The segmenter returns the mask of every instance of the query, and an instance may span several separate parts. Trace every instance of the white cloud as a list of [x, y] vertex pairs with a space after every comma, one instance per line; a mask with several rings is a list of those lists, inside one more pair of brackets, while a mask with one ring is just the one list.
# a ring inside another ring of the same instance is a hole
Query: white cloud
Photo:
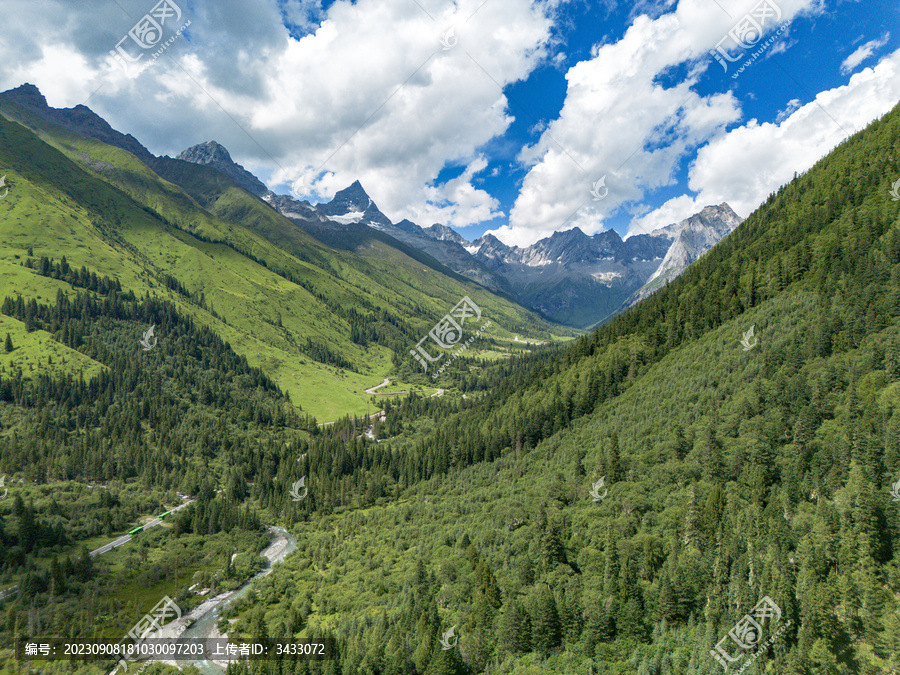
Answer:
[[889, 34], [885, 34], [880, 40], [873, 40], [868, 42], [861, 46], [848, 56], [841, 64], [841, 73], [846, 74], [853, 71], [858, 65], [868, 58], [878, 49], [886, 44], [889, 38]]
[[428, 201], [425, 206], [412, 206], [410, 219], [424, 226], [437, 222], [454, 227], [465, 227], [472, 223], [481, 222], [505, 215], [499, 208], [499, 202], [483, 190], [475, 188], [472, 184], [473, 177], [485, 169], [489, 162], [482, 155], [470, 163], [459, 177], [447, 181], [443, 186], [427, 187], [424, 192]]
[[756, 119], [727, 133], [721, 133], [699, 150], [689, 173], [689, 188], [697, 194], [696, 198], [682, 197], [668, 201], [658, 209], [632, 222], [630, 233], [647, 232], [680, 220], [708, 205], [727, 201], [739, 215], [747, 216], [773, 192], [793, 178], [794, 174], [806, 171], [847, 136], [861, 130], [872, 120], [889, 111], [900, 99], [900, 49], [884, 59], [874, 68], [867, 68], [851, 77], [846, 85], [822, 92], [811, 102], [795, 110], [781, 123], [758, 123]]
[[[464, 226], [496, 213], [497, 202], [484, 191], [460, 185], [458, 180], [437, 188], [430, 186], [446, 165], [470, 165], [478, 147], [504, 132], [511, 121], [501, 87], [526, 76], [544, 55], [541, 45], [547, 40], [550, 21], [527, 0], [486, 3], [469, 21], [465, 20], [481, 4], [474, 0], [461, 3], [455, 12], [429, 10], [434, 20], [412, 3], [389, 4], [370, 0], [361, 0], [354, 5], [332, 6], [324, 23], [313, 35], [289, 43], [274, 72], [267, 75], [268, 105], [254, 107], [253, 127], [290, 137], [299, 151], [289, 154], [273, 180], [288, 182], [294, 172], [330, 171], [311, 187], [324, 199], [358, 177], [382, 209], [393, 218], [423, 218]], [[438, 40], [449, 27], [455, 27], [456, 46], [443, 50]], [[464, 201], [446, 203], [446, 195], [455, 195]]]
[[780, 123], [786, 119], [795, 111], [800, 108], [801, 104], [800, 99], [791, 99], [787, 104], [784, 110], [779, 112], [776, 118], [776, 122], [780, 124]]
[[[439, 221], [461, 227], [504, 215], [496, 199], [476, 185], [486, 172], [485, 144], [502, 136], [514, 118], [502, 88], [526, 78], [540, 64], [559, 68], [564, 55], [552, 28], [561, 0], [424, 0], [390, 3], [379, 0], [338, 0], [324, 11], [319, 0], [221, 0], [205, 3], [180, 3], [192, 28], [141, 77], [133, 81], [106, 62], [108, 52], [157, 0], [129, 0], [126, 11], [115, 3], [71, 3], [64, 0], [32, 0], [28, 11], [4, 10], [4, 41], [0, 41], [0, 89], [33, 81], [54, 106], [70, 106], [86, 102], [116, 128], [132, 134], [157, 154], [175, 154], [198, 142], [215, 139], [227, 146], [235, 159], [275, 187], [303, 175], [314, 196], [326, 199], [358, 178], [385, 213], [394, 220], [407, 217], [425, 225]], [[720, 68], [707, 53], [758, 0], [737, 0], [729, 15], [707, 0], [658, 0], [641, 5], [650, 16], [637, 16], [620, 40], [593, 45], [590, 58], [568, 69], [566, 101], [556, 121], [535, 124], [541, 139], [519, 152], [520, 167], [527, 171], [507, 226], [494, 232], [507, 243], [526, 245], [557, 230], [578, 226], [590, 234], [605, 229], [604, 220], [617, 209], [639, 214], [632, 228], [656, 228], [681, 219], [706, 205], [726, 201], [746, 216], [769, 192], [826, 153], [845, 133], [815, 105], [789, 101], [774, 124], [751, 121], [727, 134], [725, 128], [742, 120], [740, 104], [731, 92], [701, 96], [693, 89], [705, 68]], [[853, 76], [846, 87], [819, 94], [819, 101], [847, 132], [856, 130], [897, 101], [897, 54]], [[647, 192], [675, 183], [677, 173], [695, 152], [688, 183], [698, 197], [679, 197], [650, 212], [643, 200]], [[783, 24], [803, 12], [821, 12], [819, 0], [778, 0]], [[843, 61], [853, 69], [883, 44], [872, 40]], [[590, 195], [591, 184], [605, 174], [609, 194], [597, 202]], [[442, 50], [439, 37], [452, 26], [459, 43]], [[450, 166], [464, 169], [458, 177], [438, 185], [437, 177]], [[666, 85], [673, 68], [687, 73]], [[781, 39], [766, 54], [770, 56], [789, 43]]]
[[[641, 200], [645, 192], [675, 183], [675, 174], [685, 157], [741, 117], [739, 104], [731, 93], [700, 96], [692, 90], [701, 71], [713, 63], [708, 53], [736, 22], [715, 5], [701, 0], [682, 0], [675, 10], [653, 19], [638, 15], [621, 40], [595, 48], [593, 57], [572, 67], [567, 74], [568, 86], [565, 105], [537, 144], [522, 151], [519, 159], [530, 168], [511, 213], [509, 226], [492, 232], [508, 244], [526, 245], [555, 230], [578, 226], [588, 234], [604, 230], [604, 219], [622, 206]], [[766, 32], [812, 8], [815, 0], [781, 0], [779, 20], [769, 19]], [[680, 65], [689, 67], [686, 77], [668, 88], [657, 80], [658, 76]], [[610, 194], [601, 202], [590, 199], [590, 184], [605, 173]], [[746, 13], [757, 4], [749, 1], [743, 9]]]
[[[313, 194], [326, 199], [358, 178], [391, 219], [419, 216], [463, 226], [498, 214], [498, 202], [485, 192], [456, 180], [442, 186], [433, 183], [446, 167], [467, 166], [463, 176], [470, 180], [480, 147], [504, 133], [512, 120], [503, 88], [526, 77], [550, 56], [552, 12], [560, 0], [505, 0], [484, 3], [480, 0], [398, 2], [337, 0], [325, 11], [318, 0], [219, 0], [209, 3], [179, 3], [192, 26], [151, 69], [133, 81], [106, 63], [107, 53], [156, 1], [129, 0], [127, 13], [113, 3], [101, 10], [59, 0], [35, 0], [26, 12], [11, 10], [4, 14], [11, 40], [0, 44], [2, 62], [20, 65], [0, 72], [0, 82], [8, 89], [29, 80], [47, 93], [51, 106], [70, 106], [85, 102], [120, 131], [133, 134], [155, 153], [173, 155], [198, 142], [214, 139], [226, 145], [235, 159], [273, 186], [289, 186], [299, 175], [318, 173]], [[444, 51], [439, 38], [452, 25], [459, 43]], [[284, 23], [302, 38], [292, 39]]]

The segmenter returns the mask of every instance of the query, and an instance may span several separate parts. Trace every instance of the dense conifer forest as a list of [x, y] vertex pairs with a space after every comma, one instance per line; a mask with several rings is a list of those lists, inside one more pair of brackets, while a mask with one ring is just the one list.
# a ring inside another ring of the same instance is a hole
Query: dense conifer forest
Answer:
[[[368, 510], [352, 497], [332, 498], [345, 458], [330, 446], [331, 469], [309, 451], [317, 509], [301, 526], [301, 553], [260, 589], [260, 597], [277, 597], [276, 586], [292, 593], [267, 608], [268, 629], [284, 631], [282, 617], [302, 603], [310, 627], [332, 626], [341, 648], [340, 672], [393, 673], [508, 672], [711, 673], [721, 671], [710, 652], [765, 597], [778, 605], [783, 630], [748, 663], [747, 673], [891, 673], [900, 670], [900, 620], [897, 615], [899, 506], [889, 490], [900, 474], [900, 301], [900, 207], [888, 194], [900, 170], [900, 111], [894, 111], [779, 191], [739, 229], [667, 288], [568, 348], [496, 365], [457, 378], [467, 397], [411, 398], [390, 409], [372, 460], [362, 462], [374, 485], [399, 488], [398, 497]], [[459, 649], [443, 650], [438, 638], [455, 625]], [[351, 466], [366, 454], [349, 438], [342, 440]], [[598, 504], [588, 491], [602, 476], [609, 491]], [[752, 324], [759, 342], [743, 350], [739, 339]], [[249, 664], [249, 672], [276, 672], [268, 666]], [[312, 663], [309, 672], [329, 672]]]
[[[0, 640], [49, 633], [83, 637], [119, 633], [166, 592], [189, 609], [200, 601], [187, 587], [235, 588], [261, 568], [266, 524], [283, 524], [298, 538], [297, 550], [220, 617], [230, 635], [270, 639], [334, 637], [340, 658], [326, 662], [250, 662], [229, 667], [229, 673], [463, 674], [544, 672], [673, 675], [723, 672], [711, 652], [764, 597], [779, 607], [763, 634], [783, 631], [735, 664], [747, 674], [900, 673], [900, 503], [890, 490], [900, 477], [900, 205], [888, 191], [900, 174], [899, 107], [774, 194], [732, 234], [664, 289], [577, 341], [505, 360], [469, 359], [447, 373], [442, 397], [414, 394], [383, 402], [385, 416], [345, 418], [323, 426], [212, 329], [192, 320], [181, 307], [64, 260], [27, 257], [27, 270], [71, 284], [52, 301], [5, 292], [0, 313], [103, 366], [90, 376], [0, 371], [0, 470], [11, 476], [10, 499], [0, 500], [0, 578], [21, 588], [0, 613]], [[166, 524], [131, 542], [116, 563], [88, 557], [85, 542], [107, 541], [144, 516], [180, 501], [179, 493], [197, 499]], [[403, 360], [410, 328], [386, 311], [375, 321], [347, 308], [353, 344], [378, 343]], [[354, 366], [326, 344], [310, 340], [303, 348], [312, 359], [344, 369]], [[162, 284], [193, 307], [207, 303], [174, 276]], [[163, 339], [146, 351], [137, 342], [151, 325]], [[294, 501], [288, 489], [304, 476], [309, 497]], [[741, 339], [752, 325], [759, 341], [742, 348]], [[58, 661], [43, 672], [74, 672]], [[446, 643], [451, 626], [459, 642]]]

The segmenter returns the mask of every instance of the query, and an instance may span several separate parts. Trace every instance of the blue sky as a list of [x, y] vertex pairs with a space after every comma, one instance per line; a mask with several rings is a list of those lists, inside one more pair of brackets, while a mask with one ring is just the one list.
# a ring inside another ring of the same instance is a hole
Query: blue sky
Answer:
[[[10, 0], [0, 0], [4, 16], [0, 54], [8, 66], [0, 76], [4, 90], [31, 81], [59, 108], [85, 103], [120, 130], [134, 135], [156, 153], [174, 155], [191, 145], [214, 138], [275, 191], [323, 202], [357, 178], [390, 219], [449, 224], [471, 241], [489, 230], [509, 244], [526, 245], [557, 230], [578, 226], [589, 234], [612, 228], [622, 235], [649, 231], [689, 216], [708, 204], [726, 202], [745, 217], [770, 193], [900, 101], [900, 8], [895, 1], [823, 2], [816, 0], [707, 0], [632, 4], [578, 0], [339, 0], [172, 0], [181, 14], [162, 27], [163, 38], [174, 38], [164, 55], [138, 74], [121, 69], [108, 54], [160, 0], [92, 1], [36, 0], [25, 9]], [[733, 61], [726, 72], [709, 53], [718, 43]], [[762, 36], [747, 31], [749, 17], [762, 27]], [[741, 72], [740, 65], [757, 50], [759, 56]]]

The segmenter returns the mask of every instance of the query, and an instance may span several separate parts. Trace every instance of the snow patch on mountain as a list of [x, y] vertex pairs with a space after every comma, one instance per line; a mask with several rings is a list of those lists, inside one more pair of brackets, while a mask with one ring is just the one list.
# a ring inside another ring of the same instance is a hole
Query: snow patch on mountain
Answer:
[[364, 211], [352, 211], [342, 215], [331, 215], [329, 218], [334, 221], [343, 224], [358, 223], [364, 217]]

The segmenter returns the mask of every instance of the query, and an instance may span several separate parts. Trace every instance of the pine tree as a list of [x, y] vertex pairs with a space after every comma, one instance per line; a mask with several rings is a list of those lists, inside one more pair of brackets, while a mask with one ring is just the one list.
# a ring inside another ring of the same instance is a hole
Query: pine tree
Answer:
[[819, 675], [838, 675], [842, 672], [834, 656], [829, 649], [826, 641], [820, 638], [814, 642], [809, 655], [809, 662], [811, 666], [811, 671]]
[[7, 331], [5, 339], [5, 349], [6, 353], [10, 353], [15, 349], [10, 335]]
[[685, 436], [683, 427], [679, 423], [675, 423], [673, 429], [673, 441], [675, 454], [679, 460], [683, 460], [684, 458], [690, 450], [690, 444]]
[[897, 381], [900, 377], [900, 340], [897, 335], [892, 335], [888, 342], [885, 352], [884, 360], [885, 370], [892, 381]]
[[536, 651], [545, 657], [560, 645], [561, 637], [561, 624], [556, 603], [549, 588], [545, 586], [541, 586], [533, 600], [531, 614], [532, 636], [533, 646]]
[[616, 433], [612, 433], [608, 440], [605, 463], [604, 463], [607, 482], [612, 483], [622, 480], [622, 471], [620, 461], [618, 437]]
[[494, 654], [495, 635], [494, 622], [496, 611], [484, 597], [480, 597], [474, 604], [470, 622], [466, 632], [467, 638], [466, 647], [476, 671], [482, 671]]
[[668, 572], [663, 571], [661, 576], [659, 602], [660, 615], [666, 620], [671, 621], [677, 618], [678, 614], [678, 601], [673, 589]]
[[531, 628], [530, 617], [518, 600], [513, 597], [505, 606], [499, 620], [498, 635], [501, 648], [511, 654], [527, 653], [531, 648]]
[[439, 642], [434, 649], [432, 656], [425, 671], [425, 675], [466, 675], [466, 670], [465, 665], [460, 656], [458, 647], [454, 647], [448, 650], [441, 647]]
[[711, 482], [720, 484], [724, 482], [725, 470], [721, 452], [721, 443], [716, 436], [716, 424], [712, 420], [705, 431], [703, 445], [703, 461], [705, 478]]

